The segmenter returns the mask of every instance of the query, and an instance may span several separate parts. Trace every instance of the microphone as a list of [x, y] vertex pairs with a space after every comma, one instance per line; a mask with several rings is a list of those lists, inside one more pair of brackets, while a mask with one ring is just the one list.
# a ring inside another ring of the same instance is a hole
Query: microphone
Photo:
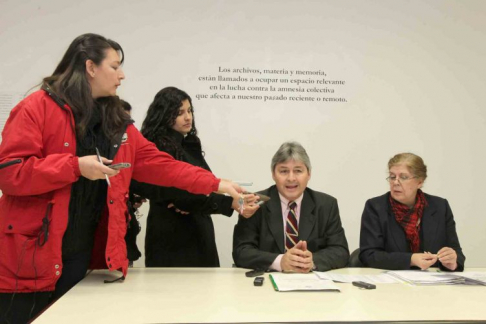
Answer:
[[12, 165], [21, 163], [23, 161], [20, 159], [16, 159], [8, 162], [2, 163], [0, 165], [0, 169], [3, 169], [4, 168]]

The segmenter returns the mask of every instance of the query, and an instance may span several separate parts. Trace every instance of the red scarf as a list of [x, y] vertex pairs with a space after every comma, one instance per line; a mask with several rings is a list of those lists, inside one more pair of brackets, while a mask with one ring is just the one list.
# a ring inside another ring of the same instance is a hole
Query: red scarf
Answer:
[[425, 206], [427, 206], [427, 202], [423, 193], [420, 189], [417, 192], [415, 205], [411, 208], [393, 199], [391, 195], [389, 197], [393, 213], [397, 222], [401, 225], [404, 230], [412, 252], [415, 253], [419, 252], [420, 248], [420, 237], [419, 235], [421, 220]]

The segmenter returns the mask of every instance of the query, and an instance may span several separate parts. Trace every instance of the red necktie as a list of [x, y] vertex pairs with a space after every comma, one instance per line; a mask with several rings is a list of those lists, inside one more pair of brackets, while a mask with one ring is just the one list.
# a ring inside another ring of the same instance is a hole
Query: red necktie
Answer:
[[288, 204], [290, 209], [289, 211], [286, 222], [285, 245], [286, 251], [292, 248], [297, 244], [298, 240], [298, 224], [295, 212], [295, 209], [297, 205], [294, 201]]

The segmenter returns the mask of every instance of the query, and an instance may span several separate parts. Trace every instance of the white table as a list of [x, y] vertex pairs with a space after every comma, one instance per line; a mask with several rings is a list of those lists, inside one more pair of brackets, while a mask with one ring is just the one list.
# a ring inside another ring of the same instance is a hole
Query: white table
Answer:
[[[363, 290], [346, 283], [337, 283], [342, 292], [275, 292], [266, 273], [263, 287], [253, 287], [253, 278], [245, 278], [245, 269], [227, 268], [130, 268], [127, 279], [122, 283], [103, 284], [103, 279], [115, 279], [120, 273], [110, 273], [106, 271], [94, 271], [62, 298], [43, 313], [34, 324], [48, 323], [194, 323], [291, 322], [339, 322], [384, 321], [395, 322], [418, 321], [457, 321], [461, 322], [486, 321], [486, 286], [414, 286], [406, 284], [377, 284], [376, 290]], [[333, 271], [342, 274], [377, 274], [383, 270], [376, 269], [346, 268]], [[467, 269], [467, 271], [486, 271], [486, 269]]]

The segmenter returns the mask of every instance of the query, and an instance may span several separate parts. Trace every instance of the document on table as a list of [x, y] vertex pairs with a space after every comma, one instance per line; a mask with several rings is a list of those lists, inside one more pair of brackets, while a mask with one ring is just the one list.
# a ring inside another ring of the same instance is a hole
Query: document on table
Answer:
[[314, 272], [320, 279], [327, 280], [332, 280], [335, 282], [350, 283], [354, 281], [361, 281], [374, 284], [379, 283], [409, 283], [415, 285], [433, 285], [456, 284], [481, 285], [486, 285], [486, 272], [439, 272], [431, 270], [427, 270], [423, 271], [419, 270], [404, 270], [400, 271], [387, 271], [380, 274], [370, 275], [339, 274], [326, 272]]
[[360, 275], [342, 274], [338, 274], [326, 272], [314, 272], [320, 279], [331, 280], [336, 281], [334, 282], [350, 283], [354, 281], [361, 281], [374, 284], [379, 283], [399, 283], [400, 281], [389, 275], [385, 273], [378, 274], [372, 275]]
[[335, 291], [339, 292], [340, 290], [335, 283], [331, 280], [324, 280], [319, 278], [316, 274], [312, 273], [306, 274], [284, 273], [270, 273], [269, 276], [276, 291]]
[[465, 278], [465, 284], [480, 285], [485, 285], [486, 287], [486, 273], [484, 272], [460, 272], [462, 273], [457, 272], [459, 273], [454, 273], [454, 275], [459, 276]]
[[465, 278], [456, 275], [452, 273], [439, 273], [435, 271], [409, 270], [403, 270], [399, 271], [387, 271], [386, 273], [405, 282], [416, 285], [428, 285], [461, 284], [465, 284]]

